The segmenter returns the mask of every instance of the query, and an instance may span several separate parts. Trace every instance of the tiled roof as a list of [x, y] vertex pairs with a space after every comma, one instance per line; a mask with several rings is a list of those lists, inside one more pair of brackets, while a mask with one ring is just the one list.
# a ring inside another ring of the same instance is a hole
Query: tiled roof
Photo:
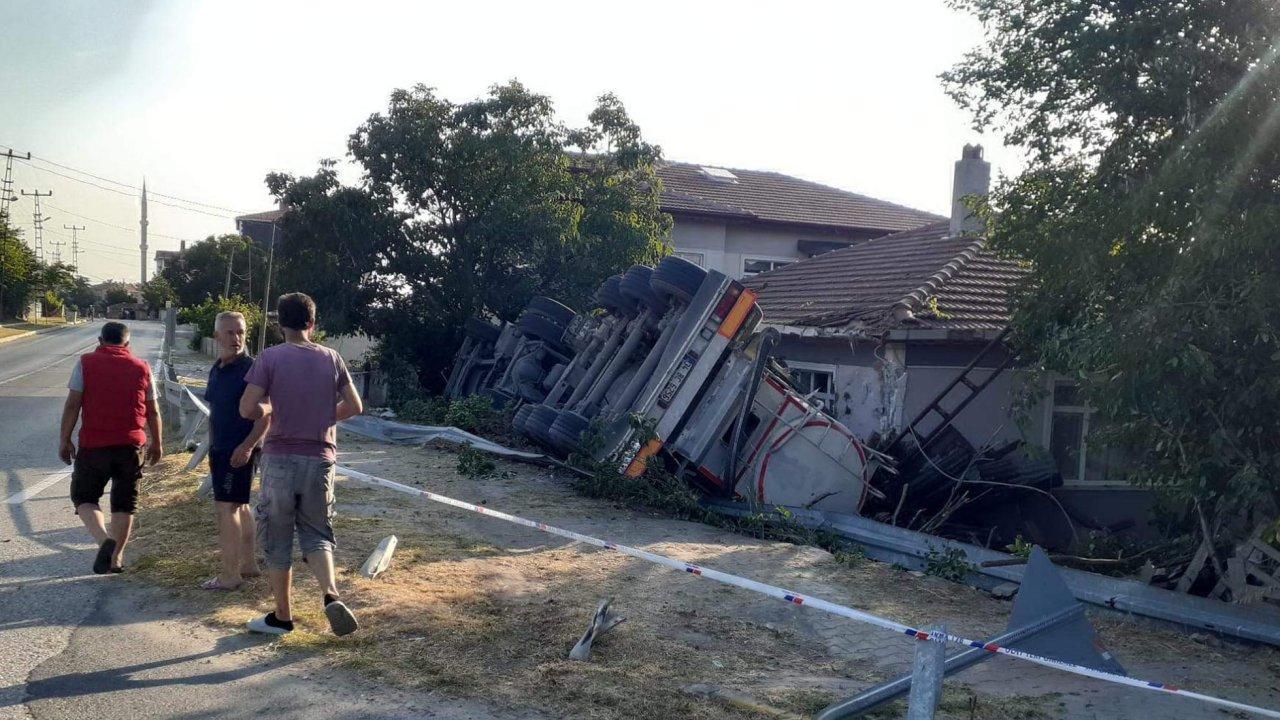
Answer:
[[656, 170], [663, 183], [662, 210], [669, 212], [692, 212], [749, 217], [771, 222], [893, 232], [914, 228], [942, 219], [937, 215], [774, 172], [736, 169], [729, 169], [737, 181], [712, 178], [696, 164], [664, 162]]
[[744, 284], [757, 291], [766, 323], [821, 328], [841, 328], [852, 324], [870, 330], [906, 328], [965, 330], [995, 330], [1007, 324], [1010, 313], [1009, 293], [1027, 272], [1024, 264], [988, 252], [981, 237], [950, 235], [946, 220], [913, 230], [880, 237], [852, 247], [840, 249], [745, 279]]
[[235, 221], [245, 221], [271, 223], [277, 221], [285, 213], [279, 209], [237, 216]]

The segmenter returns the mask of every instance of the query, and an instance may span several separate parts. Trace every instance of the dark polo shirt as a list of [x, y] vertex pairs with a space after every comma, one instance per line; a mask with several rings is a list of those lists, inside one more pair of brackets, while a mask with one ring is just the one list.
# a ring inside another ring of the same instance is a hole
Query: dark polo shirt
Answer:
[[253, 357], [243, 354], [224, 366], [221, 360], [216, 361], [210, 369], [204, 398], [210, 406], [210, 425], [212, 437], [211, 450], [233, 451], [252, 431], [254, 421], [243, 418], [239, 411], [239, 403], [246, 386], [245, 377], [254, 362]]

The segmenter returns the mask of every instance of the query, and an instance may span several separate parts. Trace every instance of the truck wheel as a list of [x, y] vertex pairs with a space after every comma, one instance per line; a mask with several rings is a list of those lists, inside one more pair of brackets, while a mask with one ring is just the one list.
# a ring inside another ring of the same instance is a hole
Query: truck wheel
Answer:
[[535, 405], [526, 417], [524, 425], [527, 436], [540, 444], [549, 447], [553, 447], [549, 432], [559, 413], [557, 409], [544, 405]]
[[619, 289], [624, 296], [632, 300], [639, 306], [648, 308], [654, 315], [659, 316], [665, 314], [668, 309], [667, 303], [651, 288], [650, 281], [654, 271], [650, 268], [642, 265], [635, 265], [625, 273], [620, 281]]
[[591, 420], [575, 412], [566, 410], [560, 413], [549, 430], [549, 434], [555, 448], [567, 456], [580, 448], [582, 433], [587, 430]]
[[465, 323], [464, 330], [466, 335], [480, 342], [491, 344], [496, 343], [501, 334], [501, 330], [490, 323], [479, 318], [473, 317], [468, 317]]
[[534, 405], [525, 403], [515, 413], [512, 419], [511, 426], [514, 433], [518, 435], [525, 435], [524, 425]]
[[565, 327], [539, 314], [526, 312], [517, 321], [517, 327], [524, 336], [545, 341], [560, 350], [564, 350], [563, 337], [566, 331]]
[[706, 276], [706, 271], [695, 264], [672, 254], [662, 259], [652, 274], [651, 283], [652, 289], [661, 296], [677, 298], [688, 304], [696, 293]]
[[543, 296], [536, 296], [531, 299], [526, 308], [527, 312], [539, 314], [562, 326], [568, 327], [576, 315], [575, 311], [561, 303]]
[[625, 316], [634, 315], [636, 310], [634, 302], [624, 296], [620, 290], [621, 274], [606, 279], [597, 290], [595, 298], [599, 305], [614, 315]]

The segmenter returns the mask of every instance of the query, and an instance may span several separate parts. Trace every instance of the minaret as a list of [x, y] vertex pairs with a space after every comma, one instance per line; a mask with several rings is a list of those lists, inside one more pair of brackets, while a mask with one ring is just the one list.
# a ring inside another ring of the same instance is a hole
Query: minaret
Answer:
[[147, 228], [148, 224], [147, 215], [147, 199], [146, 186], [144, 177], [142, 186], [141, 203], [140, 233], [141, 269], [141, 282], [144, 286], [147, 281], [147, 254], [148, 250], [147, 241]]

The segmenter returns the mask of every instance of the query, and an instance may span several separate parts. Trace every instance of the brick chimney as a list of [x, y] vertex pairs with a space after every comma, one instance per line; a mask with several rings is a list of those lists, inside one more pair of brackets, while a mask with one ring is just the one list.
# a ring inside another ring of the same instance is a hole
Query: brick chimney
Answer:
[[966, 144], [963, 149], [961, 159], [955, 163], [953, 186], [953, 198], [950, 223], [950, 234], [954, 236], [962, 234], [980, 235], [985, 232], [984, 224], [980, 219], [972, 214], [962, 199], [971, 196], [988, 196], [990, 181], [990, 164], [983, 159], [983, 149], [981, 145], [972, 145]]

